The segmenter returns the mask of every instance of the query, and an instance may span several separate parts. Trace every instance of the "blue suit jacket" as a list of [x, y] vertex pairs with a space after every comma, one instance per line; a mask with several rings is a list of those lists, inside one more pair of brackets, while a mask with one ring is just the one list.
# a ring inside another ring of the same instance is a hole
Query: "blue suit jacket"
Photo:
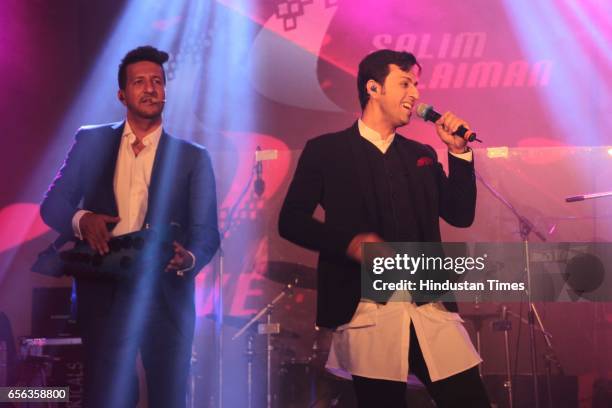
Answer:
[[[193, 277], [212, 258], [219, 246], [215, 179], [209, 155], [203, 147], [175, 138], [163, 132], [160, 139], [154, 162], [149, 190], [148, 207], [144, 222], [153, 225], [167, 225], [171, 222], [178, 222], [186, 231], [185, 247], [194, 254], [196, 261], [195, 268], [183, 278], [174, 276], [170, 279], [164, 277], [163, 290], [172, 309], [184, 316], [186, 307], [192, 312], [186, 314], [193, 316], [194, 281]], [[55, 230], [65, 235], [73, 235], [72, 218], [79, 209], [116, 216], [118, 212], [113, 185], [117, 157], [125, 121], [111, 124], [83, 127], [77, 131], [74, 142], [63, 165], [46, 194], [41, 206], [41, 215], [44, 221]], [[80, 300], [79, 307], [84, 303]]]

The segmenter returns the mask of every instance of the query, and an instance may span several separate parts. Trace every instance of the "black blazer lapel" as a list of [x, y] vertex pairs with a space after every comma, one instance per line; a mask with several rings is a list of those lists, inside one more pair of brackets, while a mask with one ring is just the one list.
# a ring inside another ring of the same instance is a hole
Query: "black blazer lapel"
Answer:
[[[420, 187], [423, 183], [419, 181], [417, 171], [418, 171], [417, 162], [418, 158], [416, 153], [402, 136], [396, 134], [394, 142], [401, 158], [401, 160], [405, 175], [410, 183], [411, 190], [416, 197], [422, 192]], [[418, 214], [422, 208], [416, 208]]]
[[[431, 167], [439, 165], [436, 161], [430, 165], [422, 167], [418, 167], [417, 162], [420, 157], [420, 153], [416, 151], [410, 140], [396, 140], [398, 150], [402, 158], [402, 162], [407, 179], [409, 182], [412, 193], [414, 209], [417, 215], [417, 221], [420, 225], [424, 235], [423, 239], [426, 241], [432, 240], [432, 228], [437, 228], [437, 224], [432, 225], [432, 222], [438, 217], [433, 215], [434, 210], [437, 212], [436, 193], [436, 179]], [[396, 135], [396, 138], [403, 138], [402, 136]]]
[[352, 161], [354, 169], [353, 173], [358, 177], [361, 187], [362, 197], [365, 203], [367, 211], [367, 222], [372, 231], [375, 231], [378, 226], [378, 221], [375, 217], [376, 211], [376, 206], [372, 175], [369, 169], [367, 156], [361, 140], [362, 137], [359, 132], [357, 121], [353, 126], [347, 130], [347, 136], [348, 142], [352, 156]]

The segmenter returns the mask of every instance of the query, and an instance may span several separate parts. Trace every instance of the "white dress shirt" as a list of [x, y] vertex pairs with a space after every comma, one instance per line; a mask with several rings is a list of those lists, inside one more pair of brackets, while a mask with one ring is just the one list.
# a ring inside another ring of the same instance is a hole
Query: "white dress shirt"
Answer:
[[142, 228], [147, 211], [148, 203], [148, 194], [154, 161], [162, 131], [161, 125], [157, 128], [142, 138], [143, 149], [136, 155], [132, 147], [137, 138], [126, 120], [118, 155], [114, 178], [114, 189], [120, 220], [111, 232], [113, 236], [121, 235], [139, 230]]
[[[350, 322], [339, 327], [334, 331], [326, 368], [335, 375], [349, 379], [354, 375], [363, 377], [406, 382], [409, 374], [410, 323], [414, 325], [415, 330], [431, 380], [436, 381], [446, 378], [475, 366], [482, 361], [474, 347], [459, 315], [448, 311], [439, 303], [429, 303], [418, 307], [410, 301], [410, 295], [406, 292], [396, 292], [389, 301], [384, 305], [365, 300], [360, 302]], [[394, 134], [384, 139], [375, 131], [359, 120], [358, 127], [361, 135], [374, 144], [384, 155], [394, 138]], [[454, 155], [462, 159], [472, 161], [472, 150], [468, 152]]]
[[[132, 146], [137, 139], [135, 134], [126, 119], [116, 162], [113, 186], [120, 220], [111, 232], [111, 236], [117, 236], [137, 231], [142, 229], [148, 206], [149, 190], [154, 162], [158, 146], [162, 133], [162, 124], [142, 138], [143, 149], [136, 155]], [[79, 223], [82, 216], [91, 211], [83, 210], [78, 210], [73, 217], [72, 224], [75, 235], [82, 240]], [[177, 271], [177, 275], [181, 276], [195, 267], [195, 257], [191, 251], [187, 251], [191, 258], [191, 266]]]
[[[136, 136], [126, 119], [116, 162], [113, 186], [120, 220], [110, 233], [114, 237], [142, 229], [148, 206], [148, 191], [150, 184], [153, 165], [162, 130], [162, 125], [143, 137], [142, 142], [144, 147], [136, 156], [131, 145], [136, 141]], [[73, 229], [77, 238], [82, 239], [79, 224], [81, 217], [90, 211], [80, 210], [73, 216], [72, 223]]]

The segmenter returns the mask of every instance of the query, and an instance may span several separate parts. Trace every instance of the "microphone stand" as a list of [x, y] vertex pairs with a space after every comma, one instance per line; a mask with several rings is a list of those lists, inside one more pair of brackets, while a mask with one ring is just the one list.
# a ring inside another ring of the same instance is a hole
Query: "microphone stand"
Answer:
[[224, 310], [223, 297], [223, 280], [225, 265], [225, 254], [223, 248], [223, 243], [227, 233], [231, 228], [234, 222], [234, 214], [246, 195], [251, 186], [256, 169], [257, 163], [255, 163], [245, 186], [237, 199], [228, 212], [226, 219], [226, 224], [224, 229], [220, 231], [219, 262], [219, 267], [216, 276], [216, 290], [217, 298], [215, 303], [216, 312], [215, 329], [217, 333], [217, 348], [218, 354], [217, 358], [218, 366], [218, 395], [217, 408], [223, 408], [223, 329], [222, 331]]
[[[612, 196], [612, 190], [607, 192], [592, 193], [575, 196], [571, 196], [566, 198], [565, 201], [569, 203], [574, 202], [587, 200], [601, 198], [608, 197]], [[596, 382], [598, 381], [600, 380], [596, 380]], [[596, 343], [599, 344], [599, 342]]]
[[[503, 204], [516, 216], [519, 224], [519, 230], [523, 245], [525, 261], [525, 269], [527, 276], [527, 289], [529, 310], [528, 314], [530, 355], [534, 397], [534, 408], [540, 408], [539, 389], [538, 385], [535, 341], [535, 318], [537, 311], [532, 298], [532, 285], [530, 264], [529, 257], [529, 236], [532, 232], [545, 243], [546, 238], [542, 233], [537, 230], [532, 222], [517, 211], [515, 207], [477, 173], [476, 178]], [[538, 321], [541, 326], [541, 321], [538, 315]]]
[[512, 377], [510, 359], [509, 332], [511, 328], [511, 324], [508, 320], [508, 313], [507, 306], [503, 304], [502, 309], [502, 316], [504, 327], [504, 339], [506, 367], [506, 373], [507, 381], [506, 379], [507, 388], [509, 403], [509, 408], [513, 408], [514, 404], [513, 393]]
[[[546, 366], [546, 374], [547, 386], [548, 404], [549, 408], [552, 408], [552, 366], [555, 365], [560, 375], [565, 375], [563, 367], [562, 367], [552, 344], [552, 334], [544, 329], [542, 320], [536, 308], [534, 310], [535, 316], [538, 323], [537, 331], [541, 333], [546, 343], [548, 352], [545, 354], [544, 358]], [[518, 314], [508, 309], [506, 313], [516, 318], [523, 323], [529, 325], [529, 321]]]
[[612, 196], [612, 191], [607, 192], [593, 193], [581, 195], [568, 197], [564, 200], [567, 202], [574, 202], [587, 200]]
[[507, 317], [509, 312], [506, 305], [502, 305], [501, 312], [501, 319], [493, 323], [493, 330], [498, 331], [503, 331], [504, 335], [504, 351], [506, 370], [506, 380], [504, 383], [504, 388], [506, 388], [508, 400], [508, 408], [512, 408], [514, 407], [512, 379], [510, 359], [509, 332], [511, 329], [511, 323]]
[[[284, 297], [293, 295], [293, 289], [298, 283], [297, 277], [292, 283], [286, 284], [284, 288], [278, 294], [274, 299], [254, 315], [231, 339], [235, 340], [241, 336], [264, 315], [266, 315], [266, 323], [262, 323], [258, 324], [257, 329], [258, 334], [266, 335], [266, 378], [267, 382], [266, 393], [266, 408], [272, 408], [273, 403], [271, 383], [272, 373], [271, 358], [274, 347], [272, 345], [272, 335], [279, 334], [281, 328], [279, 323], [273, 323], [271, 319], [274, 308]], [[251, 406], [252, 395], [251, 393], [252, 387], [249, 380], [248, 406]], [[249, 369], [249, 376], [251, 375]]]

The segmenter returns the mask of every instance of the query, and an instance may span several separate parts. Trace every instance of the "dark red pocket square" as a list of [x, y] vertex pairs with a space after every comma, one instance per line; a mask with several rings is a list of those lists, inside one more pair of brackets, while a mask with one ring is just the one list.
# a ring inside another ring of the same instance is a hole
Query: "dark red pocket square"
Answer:
[[421, 167], [431, 165], [433, 164], [433, 159], [429, 157], [425, 156], [418, 158], [417, 163], [417, 167]]

